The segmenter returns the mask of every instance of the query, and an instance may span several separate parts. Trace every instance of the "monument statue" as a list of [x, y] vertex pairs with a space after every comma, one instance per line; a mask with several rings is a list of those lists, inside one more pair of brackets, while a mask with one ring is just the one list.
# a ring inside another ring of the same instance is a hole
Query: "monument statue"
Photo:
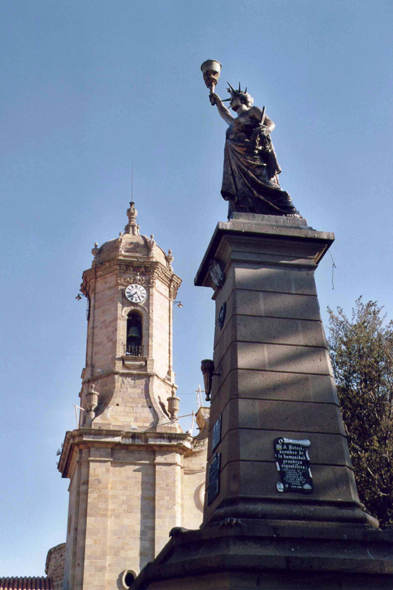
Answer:
[[393, 530], [378, 530], [378, 521], [366, 513], [359, 499], [345, 431], [342, 420], [320, 313], [314, 274], [334, 240], [333, 233], [314, 230], [299, 216], [288, 194], [280, 188], [276, 177], [280, 170], [269, 136], [275, 126], [262, 109], [255, 108], [247, 91], [230, 87], [230, 106], [238, 117], [233, 117], [214, 91], [222, 65], [212, 59], [201, 65], [205, 81], [210, 90], [210, 99], [229, 126], [225, 150], [223, 194], [235, 212], [229, 223], [219, 222], [195, 278], [195, 285], [212, 289], [215, 303], [213, 359], [204, 359], [201, 365], [207, 397], [211, 401], [206, 472], [206, 488], [203, 522], [195, 531], [176, 526], [170, 532], [171, 539], [157, 557], [144, 568], [132, 585], [132, 590], [229, 589], [260, 590], [393, 590]]
[[299, 212], [294, 206], [290, 195], [279, 186], [278, 175], [281, 171], [270, 136], [275, 126], [274, 122], [266, 115], [265, 108], [261, 109], [253, 105], [253, 99], [246, 89], [242, 91], [240, 85], [237, 91], [228, 82], [230, 97], [230, 109], [236, 113], [235, 118], [224, 105], [224, 101], [214, 91], [220, 73], [221, 65], [212, 59], [201, 65], [206, 85], [211, 89], [210, 98], [211, 104], [216, 105], [218, 112], [228, 125], [225, 145], [223, 179], [221, 194], [229, 203], [228, 219], [235, 212], [260, 213], [258, 214], [300, 217]]

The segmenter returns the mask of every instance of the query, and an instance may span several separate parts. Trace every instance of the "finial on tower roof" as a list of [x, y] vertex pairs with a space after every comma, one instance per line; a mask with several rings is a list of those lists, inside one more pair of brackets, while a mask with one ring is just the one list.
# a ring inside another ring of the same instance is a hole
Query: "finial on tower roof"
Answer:
[[136, 221], [138, 212], [135, 207], [135, 203], [131, 200], [129, 209], [127, 210], [127, 214], [129, 222], [128, 223], [125, 227], [125, 232], [132, 235], [136, 236], [140, 235], [140, 230], [139, 226]]
[[172, 263], [174, 259], [171, 248], [170, 250], [169, 248], [168, 252], [169, 253], [165, 256], [167, 264], [167, 268], [172, 271], [173, 271]]

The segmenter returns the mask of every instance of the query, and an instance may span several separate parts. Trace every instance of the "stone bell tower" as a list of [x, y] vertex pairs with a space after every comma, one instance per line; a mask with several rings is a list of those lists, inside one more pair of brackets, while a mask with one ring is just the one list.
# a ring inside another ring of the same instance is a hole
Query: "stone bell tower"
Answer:
[[[167, 255], [156, 245], [153, 235], [149, 238], [140, 235], [134, 203], [130, 203], [125, 233], [120, 233], [119, 237], [93, 249], [94, 260], [91, 268], [84, 272], [81, 290], [89, 301], [89, 318], [85, 369], [83, 374], [82, 407], [86, 404], [93, 383], [99, 393], [98, 405], [95, 411], [94, 428], [102, 427], [116, 428], [124, 426], [131, 429], [150, 428], [160, 431], [162, 423], [168, 429], [169, 418], [176, 415], [176, 389], [172, 367], [172, 306], [182, 280], [173, 272], [171, 264], [173, 257], [170, 250]], [[87, 425], [88, 415], [82, 425]], [[178, 427], [169, 426], [172, 431]]]
[[173, 271], [171, 250], [167, 254], [150, 238], [140, 235], [135, 206], [131, 201], [124, 235], [93, 248], [94, 259], [90, 268], [84, 272], [81, 290], [88, 300], [88, 317], [86, 363], [82, 373], [80, 428], [66, 434], [58, 470], [71, 480], [64, 580], [64, 590], [128, 588], [142, 567], [159, 552], [168, 539], [168, 532], [175, 526], [198, 526], [202, 518], [202, 494], [206, 456], [206, 444], [181, 431], [176, 419], [179, 405], [172, 363], [172, 321], [173, 305], [181, 280]]

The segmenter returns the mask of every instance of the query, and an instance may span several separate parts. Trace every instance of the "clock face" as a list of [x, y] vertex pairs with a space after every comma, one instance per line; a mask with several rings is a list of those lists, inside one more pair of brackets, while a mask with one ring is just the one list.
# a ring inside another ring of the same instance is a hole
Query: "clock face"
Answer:
[[141, 303], [145, 301], [146, 300], [147, 294], [146, 290], [142, 285], [136, 284], [132, 284], [127, 287], [125, 291], [125, 295], [130, 302], [135, 303]]

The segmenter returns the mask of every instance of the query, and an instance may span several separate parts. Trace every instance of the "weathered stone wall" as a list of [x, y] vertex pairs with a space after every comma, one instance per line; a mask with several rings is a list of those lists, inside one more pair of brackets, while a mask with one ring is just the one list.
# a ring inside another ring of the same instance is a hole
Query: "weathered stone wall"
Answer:
[[96, 281], [94, 293], [92, 298], [89, 325], [89, 333], [87, 355], [87, 366], [93, 365], [95, 374], [100, 371], [105, 372], [113, 370], [116, 352], [117, 334], [117, 325], [118, 311], [117, 304], [118, 294], [117, 275], [113, 273]]
[[53, 590], [62, 590], [63, 586], [66, 544], [62, 543], [54, 547], [49, 550], [47, 555], [46, 562], [45, 572], [50, 579], [52, 580]]
[[110, 445], [108, 432], [89, 448], [81, 448], [76, 455], [78, 459], [73, 475], [70, 490], [70, 516], [67, 539], [67, 560], [64, 590], [80, 590], [93, 587], [97, 590], [107, 590], [115, 588], [124, 570], [132, 570], [137, 573], [159, 553], [168, 540], [170, 530], [176, 526], [198, 527], [202, 519], [202, 501], [206, 452], [205, 443], [201, 442], [194, 458], [192, 452], [185, 458], [170, 434], [152, 438], [151, 442], [142, 441], [120, 445], [115, 435]]
[[110, 472], [111, 482], [108, 501], [108, 538], [107, 542], [108, 568], [106, 574], [108, 586], [113, 585], [119, 574], [127, 568], [139, 572], [142, 566], [154, 557], [154, 512], [155, 508], [154, 489], [154, 451], [131, 451], [120, 449], [115, 449], [112, 455], [113, 459]]
[[174, 527], [181, 526], [181, 482], [182, 456], [175, 452], [167, 451], [156, 451], [155, 464], [155, 554], [156, 556], [166, 544], [168, 540], [170, 530]]
[[143, 429], [152, 426], [156, 420], [156, 415], [149, 398], [149, 377], [142, 374], [123, 374], [119, 375], [110, 375], [101, 379], [96, 380], [95, 389], [100, 393], [99, 400], [98, 414], [93, 423], [93, 428], [123, 428], [127, 430], [133, 425]]
[[207, 445], [202, 444], [190, 455], [184, 458], [184, 465], [182, 481], [182, 514], [181, 525], [186, 528], [191, 529], [198, 529], [202, 521], [205, 490], [206, 466], [206, 461]]
[[173, 304], [168, 300], [169, 294], [169, 288], [157, 280], [154, 295], [153, 322], [153, 331], [151, 335], [153, 347], [153, 353], [155, 372], [161, 377], [166, 377], [169, 367], [169, 348], [170, 344], [169, 337], [169, 305]]

